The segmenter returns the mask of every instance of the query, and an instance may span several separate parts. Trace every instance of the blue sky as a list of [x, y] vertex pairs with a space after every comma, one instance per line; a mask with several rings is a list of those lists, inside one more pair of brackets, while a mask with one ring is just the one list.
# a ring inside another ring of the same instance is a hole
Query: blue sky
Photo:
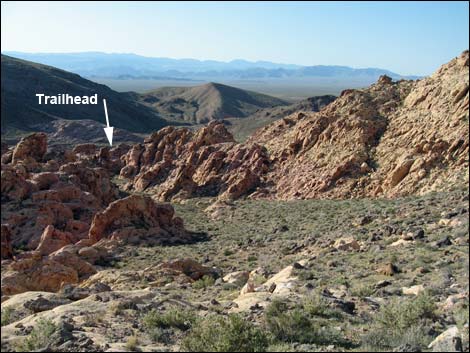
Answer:
[[93, 51], [136, 54], [162, 57], [208, 59], [227, 61], [234, 59], [260, 60], [307, 65], [345, 65], [355, 67], [381, 67], [403, 74], [427, 75], [469, 47], [469, 6], [467, 2], [285, 2], [225, 3], [89, 2], [17, 2], [3, 1], [1, 7], [1, 51], [47, 52], [70, 52]]

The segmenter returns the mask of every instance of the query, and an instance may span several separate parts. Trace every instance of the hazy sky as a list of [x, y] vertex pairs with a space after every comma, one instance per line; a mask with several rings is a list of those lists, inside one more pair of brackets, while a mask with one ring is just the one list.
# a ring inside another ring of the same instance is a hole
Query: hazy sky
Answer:
[[1, 50], [33, 52], [70, 52], [93, 51], [136, 54], [160, 57], [209, 59], [228, 61], [234, 59], [260, 60], [307, 65], [344, 65], [356, 67], [381, 67], [403, 74], [427, 75], [469, 47], [469, 7], [467, 2], [364, 3], [322, 2], [223, 3], [91, 2], [84, 3], [76, 2], [21, 2], [1, 1]]

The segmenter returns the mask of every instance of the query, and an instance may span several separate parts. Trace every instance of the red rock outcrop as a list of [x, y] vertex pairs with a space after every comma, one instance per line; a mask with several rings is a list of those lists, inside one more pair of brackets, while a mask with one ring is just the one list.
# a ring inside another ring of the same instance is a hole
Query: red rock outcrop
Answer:
[[77, 283], [87, 277], [97, 272], [92, 265], [78, 256], [73, 251], [62, 248], [48, 256], [43, 256], [38, 251], [30, 252], [25, 254], [2, 269], [2, 295], [10, 295], [28, 291], [46, 291], [55, 292], [59, 290], [63, 285]]
[[[90, 156], [76, 155], [83, 150], [79, 148], [75, 152], [53, 147], [47, 150], [47, 141], [44, 134], [36, 133], [22, 139], [14, 149], [14, 158], [6, 164], [2, 163], [1, 183], [2, 201], [2, 223], [9, 223], [11, 232], [11, 240], [13, 247], [24, 246], [28, 249], [33, 250], [46, 240], [46, 244], [51, 241], [50, 235], [41, 240], [41, 235], [45, 236], [50, 233], [45, 232], [46, 227], [52, 226], [54, 230], [51, 234], [55, 236], [68, 234], [66, 238], [70, 238], [74, 242], [87, 237], [92, 218], [95, 212], [101, 209], [118, 197], [118, 189], [110, 180], [110, 172], [101, 166], [100, 154], [96, 153]], [[127, 150], [121, 146], [107, 151], [106, 163], [113, 163], [117, 160], [119, 164], [114, 170], [120, 170], [120, 156]], [[18, 202], [22, 202], [25, 206], [18, 211]], [[41, 252], [46, 251], [46, 245], [42, 245]], [[87, 146], [96, 152], [96, 147]]]
[[112, 202], [105, 210], [96, 214], [91, 225], [89, 233], [89, 239], [94, 243], [104, 239], [132, 241], [140, 241], [151, 238], [154, 243], [167, 244], [189, 243], [193, 240], [192, 235], [184, 229], [183, 222], [180, 217], [175, 217], [173, 207], [168, 204], [157, 204], [149, 196], [133, 195], [128, 197]]
[[212, 122], [195, 133], [188, 129], [178, 129], [170, 127], [161, 130], [146, 139], [143, 145], [135, 145], [123, 158], [125, 166], [121, 171], [121, 177], [132, 179], [128, 186], [139, 191], [149, 190], [160, 200], [165, 201], [200, 196], [220, 196], [227, 199], [236, 198], [254, 191], [261, 181], [260, 176], [268, 169], [268, 158], [264, 149], [258, 145], [245, 146], [236, 144], [232, 136], [220, 122]]
[[74, 243], [78, 241], [73, 235], [72, 233], [67, 232], [63, 232], [56, 229], [52, 225], [48, 225], [41, 236], [40, 242], [36, 250], [42, 255], [48, 255], [66, 246]]
[[130, 179], [129, 187], [140, 191], [147, 190], [161, 200], [172, 200], [200, 196], [217, 196], [221, 199], [233, 199], [245, 196], [286, 199], [301, 198], [339, 198], [384, 196], [388, 197], [432, 190], [441, 187], [450, 180], [457, 183], [468, 181], [468, 131], [469, 85], [468, 51], [443, 66], [431, 77], [416, 81], [406, 80], [395, 82], [389, 77], [383, 76], [369, 88], [345, 90], [335, 101], [318, 112], [312, 113], [299, 112], [260, 129], [244, 144], [236, 144], [221, 123], [214, 122], [195, 133], [187, 129], [165, 128], [154, 134], [141, 145], [135, 145], [123, 158], [125, 166], [121, 171], [121, 177]]
[[44, 133], [35, 133], [23, 138], [22, 138], [15, 148], [13, 152], [12, 159], [13, 165], [21, 161], [26, 161], [33, 160], [37, 162], [43, 161], [42, 160], [47, 151], [47, 135]]
[[287, 199], [298, 198], [339, 198], [384, 196], [389, 197], [425, 192], [468, 181], [468, 119], [469, 99], [468, 87], [469, 81], [468, 50], [461, 55], [443, 66], [433, 76], [417, 81], [404, 81], [392, 82], [391, 78], [381, 77], [377, 83], [366, 89], [344, 91], [338, 99], [317, 113], [298, 113], [261, 129], [252, 136], [247, 143], [257, 143], [266, 147], [272, 160], [270, 172], [262, 178], [273, 183], [253, 196]]

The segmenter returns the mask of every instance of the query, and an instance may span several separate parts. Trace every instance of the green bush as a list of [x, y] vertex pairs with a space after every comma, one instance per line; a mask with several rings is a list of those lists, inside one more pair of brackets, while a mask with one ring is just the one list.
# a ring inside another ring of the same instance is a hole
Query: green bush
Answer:
[[1, 312], [1, 326], [5, 326], [12, 322], [13, 307], [5, 307]]
[[272, 333], [273, 337], [276, 341], [291, 343], [298, 342], [298, 343], [311, 344], [328, 345], [332, 344], [340, 346], [350, 346], [350, 343], [341, 337], [338, 331], [334, 330], [327, 326], [329, 322], [322, 319], [321, 317], [328, 317], [337, 315], [322, 302], [318, 299], [311, 299], [289, 310], [287, 304], [275, 299], [267, 308], [265, 314], [265, 321], [267, 329]]
[[262, 330], [240, 316], [233, 314], [228, 317], [216, 316], [211, 316], [197, 322], [182, 343], [182, 349], [185, 351], [200, 352], [259, 352], [266, 351], [268, 344], [268, 337]]
[[139, 341], [137, 337], [138, 336], [133, 335], [128, 338], [126, 342], [125, 347], [127, 351], [136, 351], [138, 347]]
[[364, 346], [370, 349], [381, 350], [389, 350], [405, 344], [414, 346], [423, 347], [427, 345], [431, 338], [427, 333], [431, 322], [435, 317], [435, 313], [436, 307], [431, 297], [426, 293], [422, 293], [415, 298], [404, 301], [394, 300], [389, 304], [382, 307], [380, 311], [375, 317], [375, 321], [369, 328], [369, 333], [362, 337], [362, 342]]
[[362, 284], [358, 284], [358, 285], [352, 288], [351, 289], [351, 294], [352, 296], [362, 298], [371, 296], [374, 294], [375, 290], [374, 286], [369, 284], [368, 285]]
[[311, 316], [317, 316], [327, 318], [336, 318], [341, 319], [343, 316], [342, 312], [337, 309], [334, 309], [329, 306], [326, 300], [319, 295], [315, 294], [308, 297], [303, 301], [303, 308], [305, 312]]
[[209, 276], [203, 276], [202, 278], [192, 284], [192, 287], [196, 289], [204, 289], [214, 285], [215, 281], [213, 277]]
[[175, 328], [179, 329], [183, 331], [188, 330], [192, 325], [196, 319], [196, 315], [192, 311], [188, 310], [184, 310], [177, 308], [172, 308], [162, 313], [154, 309], [153, 309], [144, 316], [142, 321], [144, 326], [148, 332], [152, 332], [156, 328], [164, 329], [171, 328]]
[[24, 352], [37, 351], [45, 348], [49, 346], [53, 341], [53, 334], [57, 331], [57, 327], [52, 320], [44, 319], [39, 319], [30, 334], [17, 346], [17, 351]]

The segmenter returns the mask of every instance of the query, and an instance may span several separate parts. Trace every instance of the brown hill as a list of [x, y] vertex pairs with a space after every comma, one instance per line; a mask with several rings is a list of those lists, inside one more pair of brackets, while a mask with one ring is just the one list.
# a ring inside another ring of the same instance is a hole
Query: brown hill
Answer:
[[[433, 75], [422, 80], [393, 82], [385, 75], [368, 89], [344, 91], [338, 99], [317, 113], [297, 113], [263, 128], [254, 134], [246, 144], [237, 145], [220, 124], [213, 124], [197, 133], [184, 129], [180, 130], [166, 129], [148, 139], [143, 145], [137, 145], [126, 155], [126, 165], [120, 175], [131, 179], [129, 186], [142, 190], [153, 186], [161, 199], [202, 195], [220, 195], [224, 198], [236, 198], [242, 196], [288, 199], [297, 198], [335, 198], [393, 196], [424, 192], [445, 187], [449, 183], [460, 183], [468, 181], [468, 159], [469, 55], [467, 51], [442, 67]], [[224, 139], [212, 139], [216, 130]]]
[[135, 96], [143, 103], [146, 104], [154, 109], [167, 119], [181, 121], [181, 120], [193, 123], [206, 123], [212, 120], [218, 120], [230, 117], [246, 117], [263, 108], [270, 108], [278, 106], [288, 105], [289, 103], [277, 98], [255, 92], [248, 91], [225, 85], [216, 83], [209, 83], [200, 86], [190, 87], [161, 88], [147, 93]]
[[[102, 99], [106, 98], [111, 122], [115, 127], [134, 132], [148, 132], [165, 126], [169, 124], [150, 108], [134, 100], [131, 95], [115, 92], [106, 86], [92, 82], [72, 73], [52, 67], [18, 59], [4, 55], [1, 55], [1, 90], [2, 120], [1, 118], [2, 135], [12, 130], [33, 131], [43, 131], [51, 126], [51, 122], [59, 119], [74, 120], [82, 120], [87, 119], [94, 120], [104, 125], [105, 121]], [[67, 105], [63, 104], [53, 105], [38, 104], [37, 92], [51, 96], [66, 93], [73, 96], [81, 96], [98, 94], [99, 105]]]

